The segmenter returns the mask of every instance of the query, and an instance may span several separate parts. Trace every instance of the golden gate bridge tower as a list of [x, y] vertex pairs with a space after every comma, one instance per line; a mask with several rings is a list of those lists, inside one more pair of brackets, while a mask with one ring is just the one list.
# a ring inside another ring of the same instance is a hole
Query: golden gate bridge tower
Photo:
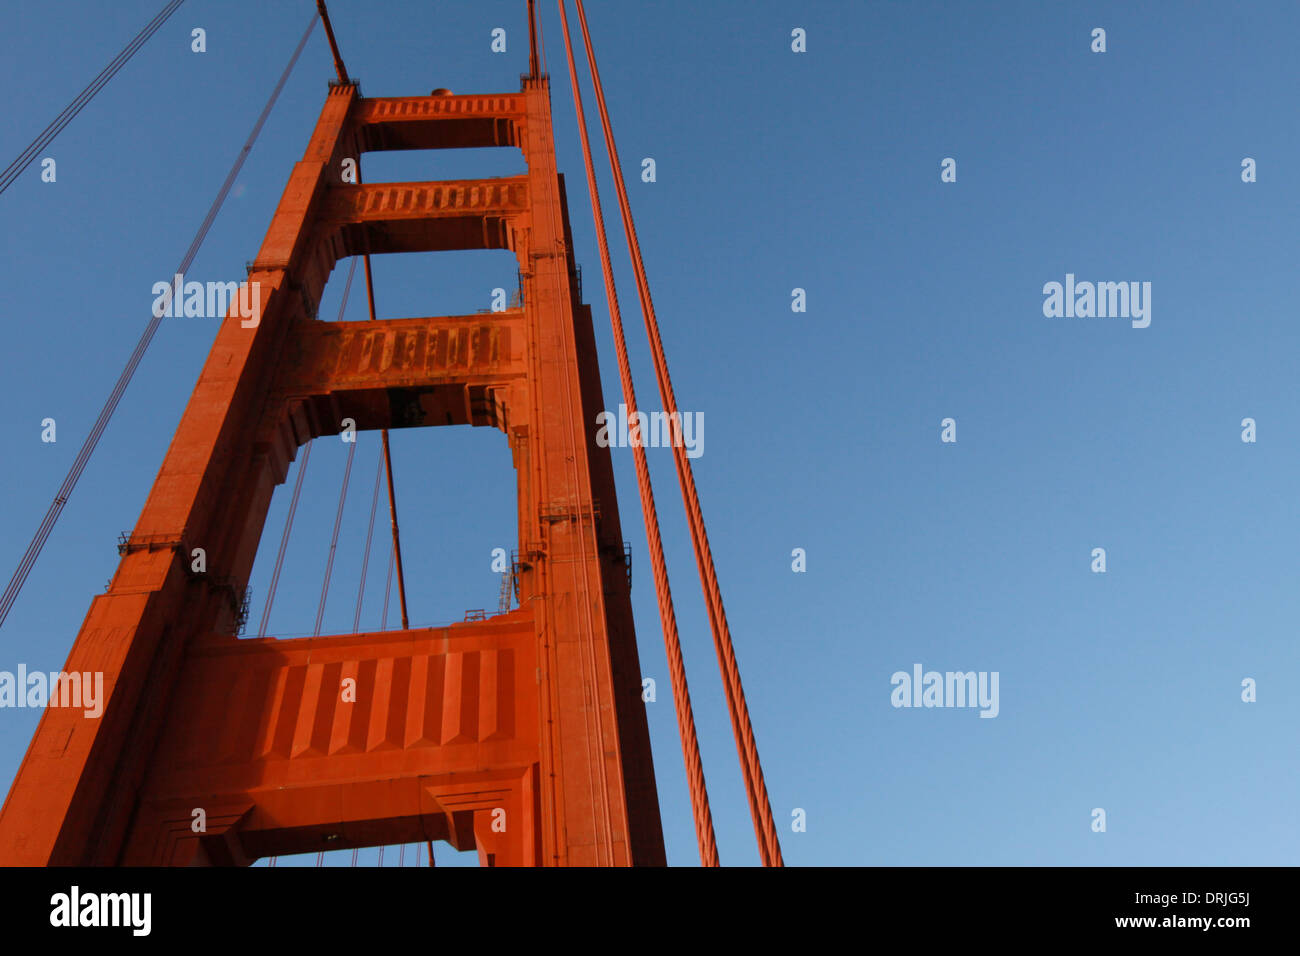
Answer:
[[[76, 708], [46, 708], [0, 814], [0, 863], [7, 865], [241, 865], [279, 855], [429, 841], [475, 850], [484, 865], [657, 865], [666, 861], [610, 451], [596, 440], [601, 391], [591, 310], [582, 302], [563, 179], [557, 170], [548, 76], [540, 63], [535, 5], [529, 1], [530, 68], [516, 93], [364, 97], [347, 72], [323, 2], [316, 3], [337, 71], [304, 154], [294, 167], [247, 278], [261, 305], [252, 322], [233, 304], [221, 327], [107, 591], [93, 599], [64, 670], [104, 674], [103, 715], [92, 719]], [[412, 627], [406, 619], [391, 463], [387, 471], [403, 614], [402, 629], [289, 639], [237, 637], [249, 577], [274, 491], [304, 445], [348, 428], [387, 430], [447, 425], [497, 428], [508, 438], [517, 478], [518, 553], [513, 570], [517, 609], [445, 627]], [[497, 313], [376, 318], [369, 256], [462, 249], [509, 249], [518, 258], [520, 303]], [[780, 866], [781, 856], [688, 459], [678, 446], [675, 459], [762, 861]], [[632, 443], [702, 862], [718, 860], [644, 449]], [[468, 147], [518, 149], [528, 163], [526, 175], [472, 180], [378, 183], [347, 175], [369, 152]], [[677, 413], [581, 0], [577, 9], [664, 409]], [[559, 5], [625, 400], [636, 409], [564, 0]], [[326, 321], [316, 317], [322, 290], [336, 264], [353, 256], [365, 263], [370, 321]]]

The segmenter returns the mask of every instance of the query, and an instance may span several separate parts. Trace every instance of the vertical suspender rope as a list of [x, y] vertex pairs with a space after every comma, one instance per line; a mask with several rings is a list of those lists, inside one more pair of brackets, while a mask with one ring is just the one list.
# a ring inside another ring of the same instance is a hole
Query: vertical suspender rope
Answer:
[[377, 510], [381, 482], [384, 472], [384, 459], [381, 447], [372, 500], [365, 548], [364, 552], [353, 625], [352, 629], [353, 633], [359, 632], [363, 601], [367, 580], [369, 559], [372, 547], [373, 534]]
[[[322, 623], [333, 567], [349, 481], [356, 450], [356, 436], [354, 431], [349, 448], [331, 540], [314, 629], [314, 634], [319, 635]], [[338, 322], [342, 322], [356, 269], [356, 258], [353, 256], [343, 292], [339, 312]]]
[[354, 442], [350, 442], [332, 535], [314, 630], [315, 636], [320, 634], [338, 541], [350, 477], [356, 449], [355, 435]]
[[[718, 658], [762, 862], [767, 866], [783, 866], [781, 851], [744, 694], [689, 459], [679, 441], [673, 441], [673, 451]], [[638, 291], [663, 407], [672, 422], [680, 422], [680, 415], [673, 391], [617, 153], [582, 1], [575, 0], [581, 30], [629, 251], [637, 281]]]
[[291, 531], [300, 497], [312, 446], [309, 440], [303, 447], [302, 455], [300, 461], [281, 539], [269, 586], [258, 633], [259, 638], [265, 638], [271, 611], [275, 597]]
[[596, 179], [589, 143], [580, 87], [573, 55], [566, 12], [561, 2], [560, 10], [570, 77], [606, 291], [624, 398], [632, 431], [629, 442], [633, 448], [641, 507], [651, 553], [660, 617], [664, 635], [677, 719], [687, 773], [701, 863], [706, 866], [720, 865], [677, 624], [666, 567], [659, 524], [645, 451], [641, 438], [636, 400]]
[[[396, 507], [388, 427], [381, 430], [381, 441], [386, 473], [394, 558], [398, 585], [402, 630], [409, 630], [409, 621]], [[367, 252], [363, 258], [370, 321], [376, 321], [376, 315], [370, 258]], [[358, 182], [360, 179], [360, 171], [358, 166]]]
[[388, 611], [389, 607], [394, 564], [395, 547], [390, 546], [390, 559], [388, 565], [387, 579], [381, 621], [381, 630], [387, 630]]

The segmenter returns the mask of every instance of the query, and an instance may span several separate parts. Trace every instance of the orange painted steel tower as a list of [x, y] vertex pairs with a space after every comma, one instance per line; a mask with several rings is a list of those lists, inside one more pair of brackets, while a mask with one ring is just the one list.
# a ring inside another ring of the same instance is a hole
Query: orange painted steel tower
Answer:
[[[95, 598], [63, 670], [103, 672], [106, 702], [98, 720], [70, 707], [47, 707], [0, 815], [0, 864], [246, 864], [262, 856], [434, 840], [477, 851], [485, 865], [663, 865], [665, 857], [611, 461], [594, 439], [602, 402], [590, 308], [581, 304], [562, 177], [557, 174], [547, 79], [534, 68], [517, 94], [363, 98], [355, 82], [333, 82], [305, 155], [295, 166], [248, 280], [261, 285], [261, 322], [246, 328], [234, 306], [222, 326], [109, 589]], [[348, 417], [361, 429], [467, 424], [505, 431], [518, 475], [519, 608], [501, 616], [451, 626], [285, 640], [235, 638], [241, 603], [274, 489], [305, 442], [341, 432]], [[355, 255], [491, 248], [515, 251], [522, 280], [522, 308], [468, 316], [329, 323], [315, 318], [321, 292], [337, 260]], [[527, 175], [467, 181], [357, 184], [342, 182], [343, 161], [371, 150], [518, 147], [527, 159]], [[196, 548], [205, 549], [207, 571], [191, 571]]]

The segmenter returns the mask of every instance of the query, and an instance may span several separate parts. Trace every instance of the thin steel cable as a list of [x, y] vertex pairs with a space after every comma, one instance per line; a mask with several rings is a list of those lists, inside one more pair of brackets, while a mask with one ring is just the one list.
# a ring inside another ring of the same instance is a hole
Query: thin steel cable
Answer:
[[265, 638], [272, 606], [274, 602], [292, 528], [313, 443], [309, 440], [303, 447], [303, 451], [283, 529], [275, 563], [273, 569], [258, 633], [259, 638]]
[[[691, 467], [681, 443], [673, 441], [673, 451], [715, 645], [761, 857], [765, 866], [783, 866], [781, 851], [733, 647]], [[575, 0], [587, 57], [628, 246], [631, 257], [663, 407], [671, 421], [681, 421], [672, 386], [619, 161], [582, 1]]]
[[633, 448], [641, 507], [651, 554], [654, 580], [687, 776], [701, 863], [705, 866], [719, 866], [719, 859], [681, 646], [667, 571], [651, 480], [637, 416], [637, 404], [597, 183], [565, 7], [561, 0], [559, 5], [569, 71], [604, 279], [624, 398], [632, 431], [630, 442]]
[[110, 62], [56, 117], [0, 174], [0, 193], [6, 190], [30, 164], [79, 113], [171, 16], [184, 0], [171, 0]]
[[[142, 37], [152, 26], [155, 30], [169, 14], [166, 6], [110, 62], [37, 136], [0, 174], [6, 184], [6, 188], [70, 121], [142, 45]], [[169, 4], [173, 11], [178, 3]]]
[[398, 524], [397, 519], [392, 465], [388, 432], [385, 428], [381, 433], [381, 442], [385, 459], [388, 495], [393, 545], [393, 557], [396, 569], [402, 630], [409, 630], [409, 622]]
[[0, 175], [7, 184], [28, 165], [88, 102], [143, 44], [148, 38], [145, 34], [152, 34], [179, 4], [173, 0], [143, 28], [77, 96], [56, 116]]
[[[136, 371], [161, 322], [162, 316], [153, 316], [144, 331], [35, 534], [0, 600], [0, 627], [2, 627], [32, 568]], [[184, 274], [192, 263], [302, 51], [318, 18], [314, 15], [233, 165], [176, 272]]]
[[[385, 464], [392, 536], [394, 548], [393, 552], [397, 575], [402, 626], [403, 630], [409, 629], [409, 621], [396, 506], [389, 432], [385, 427], [381, 432], [381, 442]], [[370, 321], [376, 321], [376, 315], [371, 266], [368, 252], [363, 258]], [[358, 168], [358, 181], [360, 181], [360, 172]]]
[[395, 547], [390, 547], [390, 560], [388, 566], [388, 573], [381, 622], [381, 631], [386, 630], [393, 574], [395, 551]]
[[[357, 445], [354, 431], [349, 447], [331, 540], [313, 634], [319, 635], [327, 599], [345, 504], [346, 496]], [[343, 292], [337, 321], [342, 322], [348, 301], [356, 267], [356, 258], [353, 257]]]
[[373, 493], [365, 548], [364, 552], [352, 631], [355, 633], [359, 632], [364, 597], [368, 574], [368, 566], [372, 545], [374, 527], [376, 519], [380, 488], [384, 473], [385, 465], [385, 460], [381, 446]]
[[333, 566], [351, 472], [356, 450], [356, 444], [354, 440], [349, 447], [336, 515], [334, 524], [314, 630], [315, 635], [319, 636], [329, 589]]

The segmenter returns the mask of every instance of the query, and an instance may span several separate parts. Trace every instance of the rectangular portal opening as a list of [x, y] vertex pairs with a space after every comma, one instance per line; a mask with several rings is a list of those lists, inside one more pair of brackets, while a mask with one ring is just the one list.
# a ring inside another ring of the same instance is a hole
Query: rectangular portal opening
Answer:
[[[309, 455], [301, 447], [284, 483], [275, 490], [250, 578], [247, 622], [242, 637], [291, 638], [400, 629], [401, 617], [387, 488], [379, 432], [359, 431], [353, 444], [336, 435], [314, 439]], [[498, 614], [515, 606], [511, 555], [517, 548], [517, 489], [511, 451], [504, 435], [495, 428], [455, 427], [392, 429], [390, 442], [410, 627], [441, 626]], [[293, 495], [305, 459], [307, 464], [278, 578], [274, 574]], [[347, 490], [341, 514], [338, 503], [346, 474]], [[331, 550], [336, 519], [339, 527], [337, 545]]]
[[[377, 319], [471, 315], [519, 307], [522, 300], [518, 260], [514, 252], [503, 249], [474, 249], [370, 256]], [[363, 264], [359, 256], [337, 262], [327, 282], [318, 305], [317, 318], [324, 321], [367, 321], [369, 317]], [[342, 303], [353, 258], [357, 260], [345, 308]]]
[[365, 183], [402, 182], [418, 182], [483, 179], [527, 175], [527, 162], [518, 148], [490, 148], [472, 148], [397, 150], [366, 153], [362, 161], [362, 176]]

